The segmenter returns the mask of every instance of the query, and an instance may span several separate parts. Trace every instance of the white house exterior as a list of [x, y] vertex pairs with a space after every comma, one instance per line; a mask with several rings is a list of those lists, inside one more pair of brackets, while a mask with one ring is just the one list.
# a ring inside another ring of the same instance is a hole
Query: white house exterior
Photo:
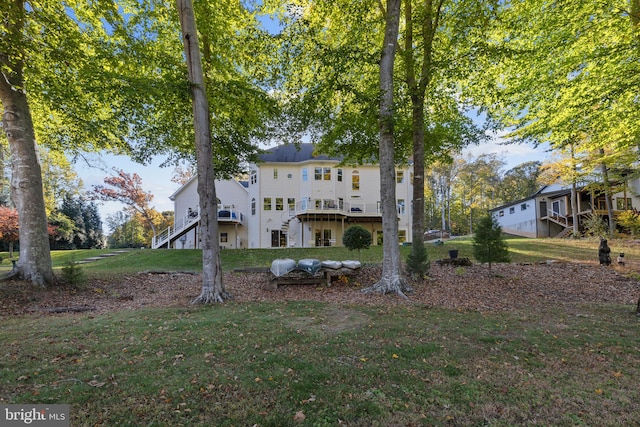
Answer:
[[[183, 249], [189, 249], [198, 248], [199, 198], [197, 191], [197, 178], [193, 177], [169, 197], [174, 203], [174, 225], [156, 236], [152, 244], [153, 248], [165, 247]], [[218, 198], [218, 219], [220, 248], [246, 248], [248, 232], [246, 222], [246, 212], [248, 196], [247, 188], [240, 182], [232, 179], [216, 181], [216, 191]]]
[[[573, 210], [571, 200], [571, 187], [557, 184], [544, 187], [532, 196], [497, 207], [491, 210], [491, 214], [495, 217], [503, 232], [519, 236], [535, 238], [550, 237], [562, 237], [570, 235], [573, 229]], [[582, 187], [577, 190], [575, 207], [577, 211], [578, 227], [581, 228], [582, 219], [588, 214], [593, 213], [598, 214], [608, 221], [608, 215], [604, 194]], [[640, 178], [636, 178], [622, 185], [623, 190], [613, 194], [612, 199], [614, 217], [625, 210], [632, 209], [640, 210]]]
[[[233, 180], [216, 183], [216, 191], [222, 205], [237, 212], [235, 220], [224, 223], [219, 213], [220, 233], [220, 247], [227, 248], [314, 247], [321, 246], [342, 246], [342, 237], [346, 229], [353, 225], [360, 225], [371, 231], [374, 245], [382, 242], [382, 222], [380, 198], [380, 178], [378, 165], [349, 166], [340, 164], [340, 159], [314, 154], [314, 144], [280, 145], [261, 155], [259, 163], [249, 165], [249, 172], [247, 188]], [[174, 236], [161, 239], [153, 247], [189, 248], [198, 246], [195, 230], [180, 234], [178, 230], [198, 221], [196, 217], [189, 221], [188, 208], [197, 208], [196, 179], [194, 178], [170, 197], [174, 200], [176, 224], [167, 234]], [[399, 236], [400, 242], [411, 241], [411, 200], [412, 192], [411, 167], [396, 170], [396, 189]]]

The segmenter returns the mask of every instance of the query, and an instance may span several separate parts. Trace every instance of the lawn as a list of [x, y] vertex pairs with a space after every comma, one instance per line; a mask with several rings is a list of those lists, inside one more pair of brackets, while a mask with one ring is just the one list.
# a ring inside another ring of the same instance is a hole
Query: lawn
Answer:
[[[33, 315], [3, 318], [0, 333], [0, 403], [70, 403], [73, 426], [116, 425], [194, 426], [262, 426], [519, 425], [614, 426], [635, 424], [640, 417], [640, 393], [636, 379], [640, 355], [639, 320], [629, 307], [606, 303], [555, 305], [508, 311], [447, 310], [422, 304], [364, 305], [296, 301], [280, 302], [267, 301], [246, 303], [232, 302], [211, 307], [149, 308], [100, 314]], [[140, 270], [199, 270], [199, 251], [135, 251], [85, 265], [88, 275], [117, 275]], [[548, 259], [597, 261], [597, 241], [509, 240], [514, 262], [534, 262]], [[274, 257], [354, 259], [358, 254], [335, 248], [330, 249], [222, 251], [223, 269], [268, 265]], [[471, 255], [471, 241], [461, 240], [429, 248], [431, 260], [443, 257], [455, 245], [462, 257]], [[613, 252], [623, 248], [631, 260], [640, 256], [632, 243], [611, 242]], [[71, 254], [53, 254], [57, 268], [73, 257], [84, 257], [82, 251]], [[375, 247], [362, 253], [363, 262], [379, 262], [380, 252]]]
[[[105, 275], [129, 274], [147, 270], [158, 271], [176, 270], [187, 271], [201, 271], [201, 252], [197, 250], [161, 250], [137, 249], [124, 254], [84, 265], [83, 269], [88, 274]], [[243, 249], [220, 251], [223, 270], [251, 267], [268, 267], [275, 258], [291, 258], [296, 259], [311, 258], [340, 260], [359, 259], [364, 263], [379, 263], [382, 259], [382, 246], [373, 246], [360, 252], [350, 251], [343, 247], [311, 248]], [[509, 238], [508, 243], [512, 262], [539, 262], [548, 260], [571, 261], [597, 261], [597, 253], [598, 241], [594, 239], [571, 240], [567, 239], [539, 239]], [[473, 258], [472, 238], [458, 238], [449, 240], [441, 245], [427, 243], [428, 256], [432, 260], [447, 258], [449, 250], [457, 249], [460, 257]], [[114, 251], [105, 250], [86, 250], [52, 251], [52, 261], [55, 269], [60, 269], [70, 261], [76, 261]], [[609, 242], [613, 255], [621, 251], [625, 252], [628, 259], [640, 259], [640, 246], [629, 240], [620, 239]], [[0, 252], [4, 262], [0, 263], [0, 275], [11, 270], [8, 253]], [[401, 246], [402, 260], [411, 252], [411, 246]]]
[[603, 305], [577, 308], [575, 314], [552, 308], [544, 311], [486, 314], [429, 309], [423, 306], [381, 307], [337, 306], [307, 302], [276, 304], [267, 302], [181, 309], [153, 309], [96, 316], [73, 315], [4, 319], [0, 339], [3, 344], [0, 377], [0, 398], [3, 403], [70, 403], [73, 426], [118, 425], [288, 426], [491, 425], [632, 425], [640, 416], [640, 392], [637, 386], [638, 319], [618, 307]]

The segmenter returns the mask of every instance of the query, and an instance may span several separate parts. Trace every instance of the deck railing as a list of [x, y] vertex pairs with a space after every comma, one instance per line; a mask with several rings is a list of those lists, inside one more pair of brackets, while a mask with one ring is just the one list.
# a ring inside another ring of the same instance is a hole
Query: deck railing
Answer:
[[[186, 229], [191, 227], [200, 221], [200, 209], [188, 211], [186, 215], [180, 218], [175, 219], [174, 225], [169, 227], [157, 235], [152, 240], [152, 248], [158, 248], [166, 244], [169, 244], [172, 238], [180, 234]], [[245, 217], [243, 213], [238, 211], [233, 205], [224, 205], [219, 207], [217, 215], [219, 222], [228, 222], [237, 223], [241, 225], [245, 223]]]

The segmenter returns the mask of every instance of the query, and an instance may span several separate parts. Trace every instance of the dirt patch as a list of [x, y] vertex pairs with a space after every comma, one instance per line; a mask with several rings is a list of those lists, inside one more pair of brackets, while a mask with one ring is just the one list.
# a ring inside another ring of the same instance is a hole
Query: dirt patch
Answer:
[[[634, 309], [640, 295], [639, 272], [617, 267], [604, 267], [594, 264], [553, 262], [538, 264], [499, 264], [491, 267], [475, 264], [469, 267], [457, 267], [432, 265], [429, 280], [412, 284], [414, 291], [407, 300], [395, 295], [374, 295], [361, 293], [362, 288], [376, 282], [381, 274], [380, 266], [365, 266], [356, 274], [333, 283], [331, 287], [312, 285], [289, 285], [270, 290], [269, 275], [262, 273], [246, 273], [224, 272], [225, 289], [235, 297], [231, 304], [259, 301], [318, 301], [332, 303], [334, 308], [327, 309], [326, 320], [323, 324], [326, 331], [336, 333], [349, 327], [359, 327], [369, 320], [345, 308], [350, 304], [366, 305], [413, 304], [459, 310], [494, 311], [516, 310], [524, 307], [569, 305], [574, 306], [584, 303], [607, 303], [624, 305]], [[200, 292], [202, 276], [184, 273], [153, 274], [146, 273], [124, 277], [117, 280], [94, 280], [79, 289], [63, 286], [42, 290], [22, 282], [12, 281], [0, 283], [0, 316], [23, 315], [53, 315], [51, 308], [74, 308], [89, 309], [95, 314], [119, 310], [133, 310], [145, 307], [191, 307], [191, 302]]]

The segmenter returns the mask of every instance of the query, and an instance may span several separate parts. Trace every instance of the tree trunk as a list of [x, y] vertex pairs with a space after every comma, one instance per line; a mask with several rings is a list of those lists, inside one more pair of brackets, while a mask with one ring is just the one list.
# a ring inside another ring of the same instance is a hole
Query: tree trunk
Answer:
[[573, 237], [576, 238], [579, 236], [579, 204], [577, 188], [577, 167], [574, 150], [574, 146], [572, 142], [570, 149], [571, 150], [572, 172], [572, 177], [571, 200], [572, 213], [573, 229]]
[[[40, 286], [44, 286], [53, 282], [54, 276], [51, 261], [41, 170], [37, 152], [37, 147], [31, 114], [25, 90], [23, 71], [24, 67], [23, 56], [15, 52], [0, 52], [0, 98], [4, 110], [2, 123], [10, 148], [12, 166], [11, 197], [19, 216], [19, 231], [20, 255], [14, 272], [17, 276]], [[9, 13], [14, 19], [9, 20], [6, 29], [18, 39], [23, 30], [24, 4], [20, 1], [14, 1], [9, 4]]]
[[201, 294], [192, 302], [205, 304], [223, 302], [232, 297], [224, 290], [220, 263], [218, 242], [217, 199], [215, 187], [215, 175], [213, 165], [209, 109], [203, 73], [194, 11], [191, 0], [177, 0], [177, 7], [180, 19], [189, 77], [192, 91], [198, 183], [197, 187], [200, 206], [200, 232], [203, 268], [203, 280]]
[[[609, 236], [613, 237], [616, 228], [615, 221], [613, 214], [613, 207], [611, 195], [611, 187], [608, 175], [608, 169], [606, 164], [604, 160], [602, 160], [601, 165], [601, 170], [603, 177], [603, 181], [605, 193], [605, 199], [608, 217], [609, 219]], [[600, 149], [600, 153], [601, 157], [604, 157], [604, 149]]]
[[401, 274], [401, 266], [398, 236], [398, 222], [396, 206], [394, 144], [393, 74], [393, 68], [399, 29], [400, 0], [387, 0], [387, 4], [385, 16], [385, 34], [380, 63], [380, 83], [381, 93], [379, 127], [379, 153], [383, 233], [383, 268], [381, 280], [370, 287], [363, 289], [364, 293], [378, 292], [383, 294], [394, 292], [406, 298], [405, 292], [410, 290]]

